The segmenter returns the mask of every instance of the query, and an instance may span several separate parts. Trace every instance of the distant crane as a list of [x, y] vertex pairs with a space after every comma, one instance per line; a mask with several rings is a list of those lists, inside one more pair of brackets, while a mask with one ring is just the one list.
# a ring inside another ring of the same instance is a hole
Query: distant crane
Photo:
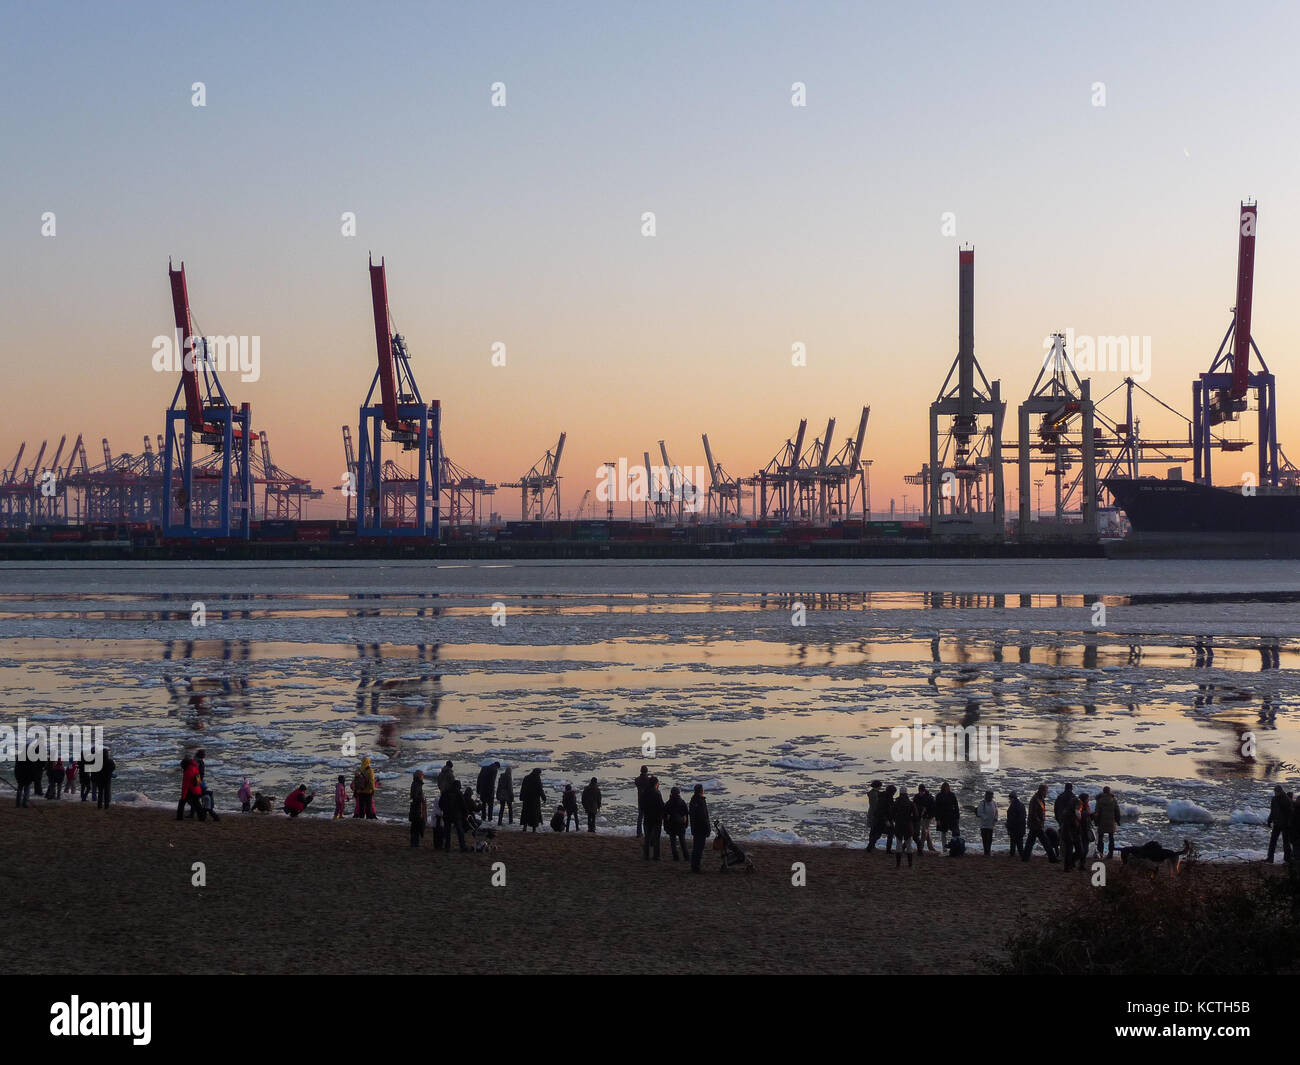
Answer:
[[668, 480], [668, 489], [670, 502], [676, 505], [676, 520], [680, 524], [687, 509], [694, 515], [697, 511], [697, 502], [699, 495], [699, 490], [684, 474], [683, 470], [670, 462], [664, 440], [658, 442]]
[[571, 516], [572, 518], [581, 519], [584, 508], [585, 508], [591, 493], [591, 489], [587, 489], [584, 494], [578, 506]]
[[567, 434], [561, 432], [554, 452], [550, 450], [518, 481], [501, 484], [497, 487], [521, 489], [521, 520], [559, 520], [561, 516], [560, 503], [559, 469]]
[[726, 474], [721, 464], [715, 462], [707, 434], [701, 434], [710, 478], [706, 508], [707, 517], [718, 520], [736, 520], [740, 517], [741, 494], [741, 484], [737, 479]]

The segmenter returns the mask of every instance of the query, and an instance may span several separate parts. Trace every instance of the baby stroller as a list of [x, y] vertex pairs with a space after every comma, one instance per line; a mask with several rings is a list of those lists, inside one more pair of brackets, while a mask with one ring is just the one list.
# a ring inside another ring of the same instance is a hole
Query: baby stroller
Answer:
[[495, 849], [495, 845], [491, 842], [495, 837], [495, 829], [482, 823], [473, 813], [467, 815], [466, 820], [469, 835], [473, 841], [472, 848], [475, 852], [488, 852]]
[[714, 849], [722, 854], [721, 872], [726, 872], [730, 866], [743, 865], [747, 874], [756, 871], [752, 861], [738, 845], [734, 842], [721, 822], [715, 819], [714, 824], [715, 832]]

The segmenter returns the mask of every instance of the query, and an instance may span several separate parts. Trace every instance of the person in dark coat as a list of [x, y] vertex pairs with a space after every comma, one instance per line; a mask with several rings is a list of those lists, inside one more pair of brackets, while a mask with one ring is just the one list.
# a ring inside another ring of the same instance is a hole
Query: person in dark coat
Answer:
[[88, 768], [86, 755], [82, 756], [78, 765], [81, 784], [81, 801], [87, 801], [88, 795], [92, 801], [97, 798], [95, 783], [92, 778], [93, 774]]
[[666, 803], [659, 789], [658, 777], [650, 777], [644, 795], [643, 807], [644, 819], [643, 859], [649, 860], [653, 854], [653, 860], [660, 861], [660, 843], [666, 809]]
[[896, 787], [890, 784], [881, 795], [875, 805], [867, 851], [874, 850], [876, 842], [883, 833], [887, 839], [886, 853], [892, 853], [894, 838], [894, 831], [892, 823], [892, 810], [895, 799]]
[[[1084, 862], [1081, 854], [1079, 800], [1073, 793], [1063, 793], [1054, 807], [1058, 824], [1065, 871], [1070, 871], [1077, 860], [1082, 868]], [[1064, 798], [1065, 802], [1059, 802], [1060, 798]]]
[[498, 826], [501, 824], [508, 811], [509, 823], [513, 825], [513, 816], [514, 794], [511, 769], [507, 766], [501, 771], [496, 784], [496, 796], [498, 804]]
[[195, 763], [197, 767], [201, 792], [201, 803], [214, 822], [219, 821], [219, 817], [214, 808], [214, 801], [211, 789], [206, 783], [206, 750], [198, 749], [195, 753]]
[[595, 833], [596, 816], [601, 806], [601, 793], [596, 776], [592, 777], [589, 783], [583, 790], [581, 796], [582, 805], [587, 816], [588, 832]]
[[532, 827], [534, 833], [542, 823], [542, 809], [545, 798], [541, 777], [541, 769], [533, 769], [525, 778], [520, 788], [521, 814], [521, 826], [525, 831]]
[[641, 837], [643, 833], [644, 804], [645, 794], [650, 778], [648, 767], [643, 765], [637, 778], [633, 781], [637, 792], [637, 805], [638, 813], [636, 825], [636, 837]]
[[689, 809], [678, 788], [674, 786], [670, 792], [670, 796], [665, 805], [665, 828], [669, 837], [673, 860], [678, 861], [678, 847], [680, 843], [681, 860], [687, 860], [685, 836], [689, 820]]
[[446, 790], [455, 780], [453, 764], [449, 758], [440, 772], [436, 780], [440, 794]]
[[500, 761], [495, 761], [488, 765], [481, 767], [477, 778], [476, 789], [478, 796], [483, 808], [484, 820], [490, 822], [496, 791], [497, 775], [500, 768]]
[[1274, 862], [1277, 842], [1281, 838], [1283, 845], [1283, 854], [1284, 862], [1289, 862], [1292, 856], [1291, 835], [1290, 829], [1294, 816], [1294, 809], [1290, 798], [1281, 785], [1276, 785], [1271, 803], [1269, 816], [1266, 822], [1272, 828], [1267, 855], [1267, 860], [1270, 864]]
[[482, 806], [475, 797], [473, 787], [467, 783], [462, 792], [462, 798], [466, 824], [466, 828], [477, 828], [480, 822], [476, 815], [481, 812]]
[[986, 791], [983, 798], [976, 808], [976, 814], [979, 824], [982, 844], [985, 857], [990, 855], [994, 832], [998, 816], [998, 811], [992, 790]]
[[1045, 834], [1046, 820], [1046, 801], [1048, 789], [1046, 784], [1041, 784], [1031, 798], [1028, 810], [1028, 843], [1023, 853], [1023, 860], [1028, 861], [1032, 854], [1035, 843], [1041, 842], [1050, 862], [1058, 861], [1056, 847]]
[[566, 783], [561, 798], [561, 806], [564, 811], [564, 831], [569, 831], [570, 819], [574, 830], [578, 830], [580, 826], [578, 800], [578, 795], [574, 790], [571, 783]]
[[464, 794], [454, 776], [441, 793], [438, 801], [444, 824], [444, 850], [451, 851], [451, 837], [453, 830], [458, 837], [459, 849], [463, 852], [468, 850], [465, 843], [466, 814]]
[[424, 772], [417, 769], [413, 775], [413, 780], [410, 791], [410, 804], [408, 812], [408, 817], [410, 824], [410, 846], [414, 848], [419, 846], [420, 840], [424, 833], [427, 820], [427, 807], [424, 795]]
[[1114, 852], [1114, 833], [1121, 821], [1121, 814], [1117, 798], [1112, 793], [1110, 787], [1105, 786], [1095, 802], [1094, 817], [1096, 832], [1097, 858], [1103, 857], [1103, 842], [1108, 842], [1106, 857], [1112, 857]]
[[101, 768], [96, 772], [98, 794], [97, 807], [107, 809], [111, 803], [111, 789], [112, 779], [116, 769], [116, 762], [112, 759], [109, 749], [105, 747]]
[[959, 834], [959, 820], [960, 812], [957, 798], [946, 781], [941, 784], [940, 790], [935, 802], [936, 826], [941, 836], [941, 843], [946, 849], [948, 842], [948, 833]]
[[24, 752], [20, 752], [14, 766], [14, 774], [16, 786], [15, 796], [16, 806], [21, 807], [27, 807], [32, 784], [31, 763], [21, 756]]
[[689, 819], [692, 838], [691, 873], [702, 873], [701, 863], [707, 840], [711, 833], [711, 822], [702, 784], [696, 784], [688, 808]]
[[914, 802], [918, 815], [917, 819], [918, 829], [916, 842], [918, 854], [924, 845], [931, 853], [936, 851], [931, 835], [931, 828], [935, 815], [935, 799], [924, 784], [920, 784]]
[[868, 802], [867, 821], [868, 844], [867, 851], [869, 852], [875, 849], [875, 839], [879, 836], [873, 836], [882, 800], [884, 796], [882, 782], [878, 780], [872, 780], [867, 795]]
[[1010, 853], [1013, 858], [1017, 856], [1024, 857], [1024, 840], [1027, 817], [1025, 806], [1019, 799], [1017, 793], [1013, 791], [1008, 795], [1008, 805], [1005, 822], [1011, 849]]
[[1074, 805], [1075, 796], [1072, 783], [1067, 783], [1062, 791], [1057, 797], [1053, 806], [1053, 814], [1063, 838], [1065, 834], [1062, 824], [1063, 817], [1068, 811], [1072, 817], [1077, 816], [1077, 809]]
[[912, 848], [915, 841], [917, 812], [914, 802], [908, 795], [905, 787], [901, 787], [893, 802], [891, 814], [894, 835], [900, 844], [896, 853], [896, 868], [900, 868], [904, 854], [906, 854], [908, 866], [912, 867], [913, 861]]

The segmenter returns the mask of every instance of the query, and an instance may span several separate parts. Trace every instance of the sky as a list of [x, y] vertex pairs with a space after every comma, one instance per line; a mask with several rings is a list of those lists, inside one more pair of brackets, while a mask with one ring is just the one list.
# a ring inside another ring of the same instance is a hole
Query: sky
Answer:
[[[666, 445], [673, 463], [703, 466], [702, 432], [729, 473], [747, 475], [766, 464], [807, 417], [810, 441], [834, 415], [838, 448], [869, 403], [873, 510], [920, 502], [902, 479], [927, 459], [927, 412], [957, 351], [957, 246], [976, 247], [975, 355], [1013, 408], [1034, 384], [1049, 333], [1150, 338], [1149, 390], [1188, 414], [1194, 375], [1207, 369], [1232, 317], [1239, 201], [1259, 199], [1253, 336], [1278, 379], [1280, 441], [1300, 455], [1300, 410], [1286, 355], [1300, 340], [1292, 249], [1300, 243], [1300, 146], [1295, 136], [1300, 77], [1293, 55], [1300, 8], [1261, 2], [1246, 17], [1206, 4], [567, 3], [4, 4], [0, 296], [0, 464], [10, 465], [19, 443], [85, 434], [92, 463], [105, 436], [122, 453], [159, 434], [177, 380], [153, 369], [153, 339], [172, 328], [167, 260], [185, 261], [193, 314], [204, 333], [260, 337], [260, 379], [222, 378], [232, 400], [248, 402], [278, 464], [328, 490], [310, 516], [341, 515], [342, 424], [353, 425], [376, 368], [366, 257], [386, 258], [391, 312], [409, 347], [423, 398], [442, 401], [445, 449], [468, 472], [498, 483], [518, 478], [566, 433], [562, 509], [573, 509], [603, 463]], [[1186, 435], [1176, 417], [1140, 407], [1145, 435]], [[1230, 481], [1254, 462], [1254, 449], [1216, 461], [1216, 481]], [[1119, 386], [1123, 372], [1093, 373], [1094, 397]], [[518, 493], [502, 489], [498, 509], [516, 517]], [[792, 106], [794, 83], [806, 86], [806, 106]]]

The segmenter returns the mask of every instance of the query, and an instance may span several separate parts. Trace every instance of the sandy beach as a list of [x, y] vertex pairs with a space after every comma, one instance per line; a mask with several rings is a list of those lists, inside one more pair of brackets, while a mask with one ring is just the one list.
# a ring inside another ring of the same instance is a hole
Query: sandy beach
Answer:
[[[0, 840], [10, 860], [0, 864], [0, 895], [9, 918], [0, 937], [6, 956], [24, 959], [23, 971], [50, 973], [408, 973], [487, 972], [712, 973], [978, 973], [1000, 958], [1008, 935], [1024, 922], [1051, 917], [1087, 891], [1086, 880], [1038, 857], [1027, 866], [1006, 856], [924, 857], [896, 872], [893, 857], [838, 847], [752, 846], [756, 874], [721, 873], [710, 849], [702, 876], [669, 857], [647, 864], [631, 837], [502, 831], [494, 854], [435, 853], [428, 840], [412, 851], [403, 825], [228, 814], [218, 823], [177, 822], [168, 811], [118, 806], [106, 812], [72, 801], [0, 807]], [[792, 887], [791, 865], [806, 863], [807, 885]], [[205, 863], [207, 887], [191, 886], [194, 862]], [[492, 864], [505, 863], [506, 886], [492, 887]], [[1200, 876], [1237, 876], [1228, 866], [1197, 869]]]

